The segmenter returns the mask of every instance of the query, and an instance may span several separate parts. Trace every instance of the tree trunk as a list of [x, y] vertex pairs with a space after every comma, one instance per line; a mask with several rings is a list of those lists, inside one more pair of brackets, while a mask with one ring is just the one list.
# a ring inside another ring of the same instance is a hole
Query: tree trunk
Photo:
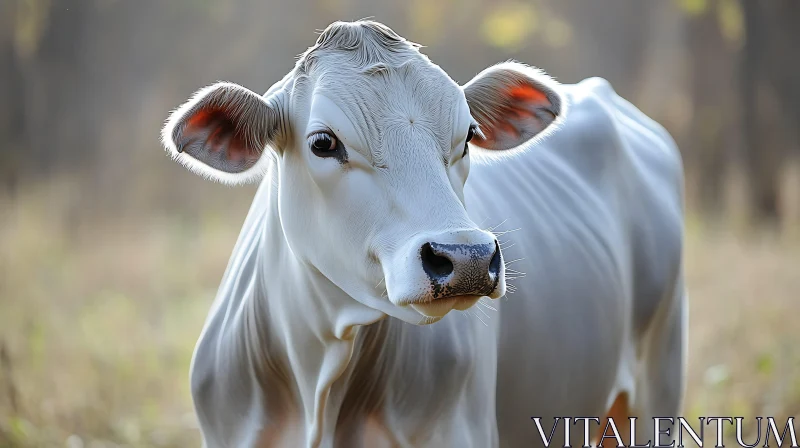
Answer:
[[742, 105], [741, 128], [744, 145], [743, 161], [746, 165], [749, 181], [749, 198], [752, 217], [756, 222], [775, 222], [779, 219], [778, 198], [778, 179], [777, 164], [773, 163], [772, 149], [760, 131], [761, 129], [759, 92], [763, 77], [760, 72], [765, 62], [762, 57], [766, 48], [765, 44], [767, 40], [766, 31], [763, 21], [762, 3], [746, 0], [740, 0], [744, 16], [746, 39], [742, 51], [740, 75]]

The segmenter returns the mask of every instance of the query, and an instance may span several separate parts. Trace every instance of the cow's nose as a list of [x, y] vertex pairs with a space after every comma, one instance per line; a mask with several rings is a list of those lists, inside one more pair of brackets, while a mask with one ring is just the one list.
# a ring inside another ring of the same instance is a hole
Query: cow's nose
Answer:
[[496, 287], [500, 270], [501, 257], [499, 246], [496, 240], [489, 244], [445, 244], [433, 242], [428, 242], [422, 245], [420, 254], [424, 271], [435, 286], [434, 291], [436, 298], [449, 297], [459, 295], [487, 295]]

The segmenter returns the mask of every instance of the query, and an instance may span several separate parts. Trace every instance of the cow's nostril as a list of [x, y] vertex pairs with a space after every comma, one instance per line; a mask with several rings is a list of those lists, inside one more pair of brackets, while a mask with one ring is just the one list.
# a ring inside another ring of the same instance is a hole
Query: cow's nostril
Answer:
[[500, 269], [501, 258], [499, 244], [495, 239], [495, 250], [492, 258], [489, 265], [489, 274], [495, 276], [499, 275]]
[[449, 275], [453, 272], [454, 268], [452, 261], [447, 257], [437, 254], [432, 247], [430, 243], [426, 243], [422, 246], [421, 253], [423, 268], [428, 276], [432, 279], [440, 279]]

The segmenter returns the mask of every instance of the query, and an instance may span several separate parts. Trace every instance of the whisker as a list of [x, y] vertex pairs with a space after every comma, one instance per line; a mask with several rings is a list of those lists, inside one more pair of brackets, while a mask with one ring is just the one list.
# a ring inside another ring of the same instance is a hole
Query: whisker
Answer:
[[506, 223], [508, 219], [504, 219], [503, 221], [498, 224], [494, 226], [492, 226], [486, 229], [487, 231], [492, 232], [497, 228], [501, 226], [505, 223]]
[[506, 267], [507, 266], [516, 262], [517, 262], [521, 261], [525, 259], [523, 256], [522, 258], [518, 258], [513, 260], [507, 261], [505, 263]]
[[478, 320], [486, 326], [488, 327], [488, 324], [485, 324], [487, 323], [476, 314], [473, 314]]
[[521, 230], [521, 228], [515, 228], [517, 229], [513, 229], [501, 232], [493, 232], [497, 238], [497, 236], [505, 235], [505, 234]]
[[466, 318], [468, 319], [466, 320], [470, 320], [470, 319], [473, 315], [472, 311], [470, 310], [465, 310], [463, 314], [466, 316], [470, 316]]
[[482, 298], [478, 303], [483, 306], [491, 310], [496, 312], [498, 310], [486, 302], [482, 301], [484, 300]]

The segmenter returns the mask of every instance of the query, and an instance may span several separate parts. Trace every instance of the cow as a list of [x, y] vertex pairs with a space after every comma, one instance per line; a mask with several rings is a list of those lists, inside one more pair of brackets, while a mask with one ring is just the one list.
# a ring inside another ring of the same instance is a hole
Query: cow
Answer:
[[[365, 21], [331, 23], [285, 77], [261, 95], [234, 83], [220, 82], [202, 89], [170, 114], [162, 130], [162, 142], [172, 158], [196, 174], [229, 185], [260, 182], [192, 357], [190, 382], [204, 447], [298, 446], [315, 447], [509, 447], [553, 445], [584, 446], [584, 429], [596, 442], [603, 433], [599, 420], [610, 416], [626, 441], [628, 417], [639, 417], [635, 438], [648, 440], [648, 419], [678, 415], [683, 397], [688, 315], [682, 264], [683, 224], [683, 168], [676, 145], [666, 130], [615, 93], [608, 81], [592, 77], [573, 85], [561, 84], [537, 68], [511, 60], [487, 68], [462, 87], [410, 42], [379, 22]], [[599, 417], [585, 426], [560, 424], [556, 417]]]

